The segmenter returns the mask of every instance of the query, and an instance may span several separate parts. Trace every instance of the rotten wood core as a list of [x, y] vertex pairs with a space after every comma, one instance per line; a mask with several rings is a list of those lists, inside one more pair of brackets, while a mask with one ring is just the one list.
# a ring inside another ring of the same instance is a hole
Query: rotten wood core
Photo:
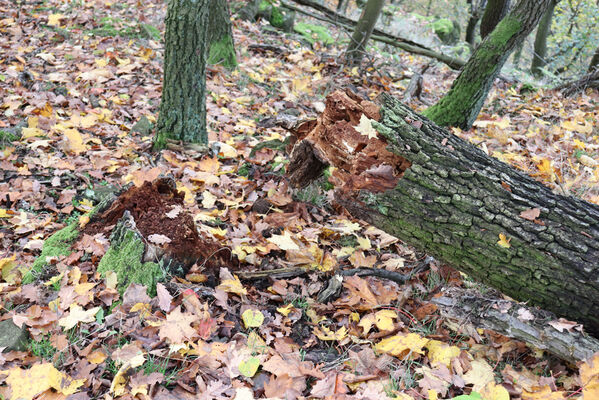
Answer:
[[331, 164], [336, 168], [332, 171], [331, 183], [338, 189], [347, 192], [363, 189], [376, 193], [393, 188], [411, 165], [409, 161], [387, 150], [387, 142], [382, 138], [378, 137], [374, 140], [356, 130], [363, 115], [369, 119], [378, 122], [381, 118], [378, 105], [351, 92], [336, 91], [327, 97], [325, 111], [315, 120], [305, 122], [293, 131], [297, 139], [291, 155], [290, 168], [290, 182], [297, 187], [304, 187], [321, 175], [325, 168]]

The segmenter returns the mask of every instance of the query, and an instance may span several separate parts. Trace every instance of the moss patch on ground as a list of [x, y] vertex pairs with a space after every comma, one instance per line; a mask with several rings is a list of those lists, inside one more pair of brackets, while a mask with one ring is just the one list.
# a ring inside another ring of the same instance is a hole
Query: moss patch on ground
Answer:
[[48, 264], [47, 259], [49, 257], [57, 257], [66, 256], [71, 253], [71, 247], [73, 243], [79, 235], [78, 226], [78, 222], [74, 222], [58, 231], [45, 240], [40, 256], [36, 259], [31, 268], [24, 276], [22, 281], [24, 285], [30, 283], [35, 280], [36, 275], [39, 275]]
[[294, 27], [295, 32], [303, 36], [306, 40], [312, 44], [316, 42], [321, 42], [326, 45], [333, 44], [335, 41], [326, 28], [322, 26], [299, 22]]
[[222, 65], [226, 68], [230, 69], [234, 69], [237, 65], [235, 50], [232, 37], [226, 36], [219, 40], [211, 43], [207, 61], [208, 64], [216, 65], [214, 64]]
[[105, 276], [108, 271], [114, 271], [117, 275], [119, 286], [119, 291], [122, 295], [130, 283], [137, 283], [146, 286], [150, 296], [156, 296], [156, 283], [165, 278], [165, 274], [160, 264], [152, 262], [142, 263], [145, 246], [139, 236], [133, 230], [125, 230], [121, 237], [111, 240], [111, 244], [109, 249], [102, 258], [98, 266], [98, 272]]

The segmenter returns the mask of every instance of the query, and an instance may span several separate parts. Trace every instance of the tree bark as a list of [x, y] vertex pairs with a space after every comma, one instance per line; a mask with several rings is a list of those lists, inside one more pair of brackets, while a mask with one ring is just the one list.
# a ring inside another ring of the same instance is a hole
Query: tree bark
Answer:
[[586, 329], [595, 335], [599, 334], [599, 206], [571, 197], [560, 196], [530, 177], [487, 155], [478, 148], [446, 131], [384, 93], [380, 99], [380, 107], [355, 95], [338, 91], [328, 97], [325, 111], [318, 119], [298, 128], [298, 139], [292, 151], [289, 169], [291, 183], [296, 186], [305, 185], [318, 176], [327, 165], [335, 166], [330, 181], [335, 185], [335, 199], [355, 217], [364, 220], [415, 247], [516, 299], [545, 308], [561, 316], [583, 322]]
[[436, 104], [425, 111], [424, 115], [443, 126], [455, 126], [464, 129], [469, 129], [477, 117], [492, 86], [493, 82], [500, 72], [502, 67], [512, 51], [535, 27], [551, 0], [520, 0], [514, 8], [483, 41], [473, 54], [466, 65], [453, 83], [448, 93]]
[[591, 73], [598, 69], [599, 69], [599, 47], [598, 47], [595, 52], [593, 56], [589, 65], [588, 72]]
[[209, 39], [209, 50], [207, 63], [212, 65], [217, 64], [222, 65], [227, 68], [232, 69], [236, 67], [237, 63], [233, 38], [231, 25], [230, 14], [227, 0], [210, 0], [209, 19], [209, 25], [208, 29]]
[[509, 9], [510, 0], [489, 0], [485, 8], [484, 14], [483, 14], [480, 27], [480, 34], [483, 39], [490, 33], [494, 30], [497, 25], [506, 15]]
[[478, 0], [480, 1], [472, 0], [467, 1], [470, 5], [470, 17], [466, 28], [466, 32], [465, 41], [471, 45], [469, 46], [474, 46], [475, 40], [476, 26], [481, 17], [481, 11], [485, 8], [486, 4], [486, 0]]
[[531, 72], [537, 77], [541, 77], [543, 74], [542, 69], [547, 63], [547, 39], [549, 35], [554, 11], [557, 4], [557, 0], [551, 0], [549, 6], [543, 15], [539, 23], [535, 37], [533, 58], [531, 66]]
[[207, 143], [205, 94], [206, 86], [206, 61], [207, 53], [210, 0], [173, 0], [168, 3], [165, 34], [165, 50], [163, 88], [154, 147], [158, 149], [165, 147], [168, 139], [172, 139], [196, 143]]
[[354, 66], [360, 64], [365, 53], [365, 47], [373, 31], [384, 4], [384, 0], [368, 0], [366, 5], [357, 24], [345, 54], [346, 60], [348, 64]]

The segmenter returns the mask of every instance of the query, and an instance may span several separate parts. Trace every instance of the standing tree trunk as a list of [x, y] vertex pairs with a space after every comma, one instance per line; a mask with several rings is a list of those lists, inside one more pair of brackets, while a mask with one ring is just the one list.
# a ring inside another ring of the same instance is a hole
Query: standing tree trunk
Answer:
[[475, 43], [476, 26], [481, 16], [481, 11], [485, 8], [487, 0], [467, 0], [470, 5], [470, 17], [466, 29], [466, 35], [465, 40], [469, 45], [473, 47]]
[[210, 0], [209, 19], [208, 36], [209, 34], [209, 50], [207, 64], [219, 64], [231, 69], [235, 68], [237, 64], [230, 17], [229, 9], [227, 0]]
[[591, 73], [595, 71], [597, 69], [599, 69], [599, 47], [598, 47], [595, 52], [593, 56], [589, 65], [588, 72]]
[[481, 21], [480, 30], [481, 37], [484, 39], [488, 34], [492, 32], [500, 21], [504, 18], [507, 13], [509, 9], [510, 0], [489, 0], [486, 7]]
[[384, 0], [368, 0], [354, 31], [347, 49], [346, 52], [346, 60], [349, 65], [354, 66], [360, 64], [364, 55], [366, 44], [373, 31], [384, 4]]
[[326, 109], [316, 122], [312, 121], [298, 128], [299, 136], [293, 149], [288, 170], [292, 185], [302, 186], [314, 179], [328, 164], [335, 167], [329, 181], [335, 185], [335, 199], [355, 217], [366, 221], [388, 233], [516, 299], [540, 306], [567, 318], [582, 321], [586, 330], [599, 336], [599, 206], [574, 198], [559, 195], [532, 178], [487, 155], [476, 147], [432, 123], [388, 95], [382, 95], [378, 106], [355, 95], [336, 91], [327, 98]]
[[479, 113], [496, 77], [513, 49], [533, 30], [551, 0], [520, 0], [514, 8], [483, 41], [475, 51], [454, 82], [448, 93], [435, 105], [425, 110], [424, 114], [439, 125], [446, 126], [455, 126], [469, 130]]
[[168, 4], [166, 20], [163, 88], [154, 147], [158, 149], [166, 147], [167, 139], [181, 140], [185, 142], [202, 143], [207, 143], [205, 94], [206, 88], [206, 57], [207, 53], [210, 0], [170, 0]]
[[536, 33], [534, 45], [534, 53], [531, 67], [531, 71], [537, 78], [543, 76], [542, 69], [547, 63], [546, 57], [547, 55], [547, 39], [550, 32], [551, 24], [555, 7], [558, 1], [556, 0], [551, 0], [549, 6], [541, 19]]

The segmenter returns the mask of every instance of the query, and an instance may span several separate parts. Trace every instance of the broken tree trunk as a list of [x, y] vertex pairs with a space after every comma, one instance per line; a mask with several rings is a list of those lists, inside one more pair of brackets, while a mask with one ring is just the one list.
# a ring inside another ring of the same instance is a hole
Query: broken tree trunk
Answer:
[[381, 95], [380, 106], [351, 94], [338, 91], [328, 97], [326, 111], [316, 120], [298, 127], [298, 139], [292, 151], [289, 171], [292, 184], [299, 186], [309, 184], [328, 164], [335, 167], [331, 180], [336, 188], [336, 200], [354, 216], [368, 222], [514, 298], [543, 307], [565, 317], [583, 322], [588, 331], [599, 336], [599, 222], [599, 206], [571, 197], [560, 196], [528, 176], [489, 156], [471, 144], [451, 134], [387, 95]]

